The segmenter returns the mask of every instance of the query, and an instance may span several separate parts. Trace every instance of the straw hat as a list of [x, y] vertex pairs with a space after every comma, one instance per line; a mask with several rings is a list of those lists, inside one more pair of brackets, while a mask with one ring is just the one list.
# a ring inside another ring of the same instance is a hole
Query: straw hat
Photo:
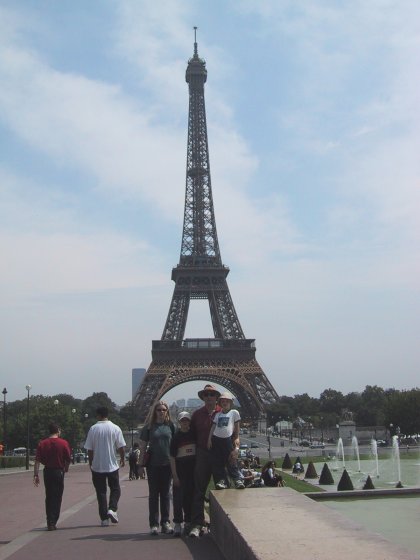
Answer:
[[219, 396], [220, 398], [220, 393], [216, 388], [216, 387], [210, 384], [207, 384], [202, 390], [198, 392], [198, 396], [201, 400], [205, 400], [203, 398], [203, 393], [208, 392], [214, 392], [218, 398]]

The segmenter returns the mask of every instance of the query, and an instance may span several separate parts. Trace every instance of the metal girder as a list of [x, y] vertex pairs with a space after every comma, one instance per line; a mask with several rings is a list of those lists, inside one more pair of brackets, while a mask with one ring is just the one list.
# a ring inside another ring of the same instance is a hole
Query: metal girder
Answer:
[[139, 414], [142, 420], [146, 418], [150, 408], [154, 401], [163, 398], [166, 393], [175, 387], [187, 382], [200, 380], [219, 384], [231, 391], [240, 401], [242, 419], [253, 420], [257, 419], [266, 406], [275, 402], [278, 398], [277, 394], [255, 358], [250, 358], [248, 352], [244, 352], [247, 357], [241, 358], [240, 352], [236, 351], [237, 358], [230, 356], [224, 356], [222, 350], [194, 353], [185, 349], [180, 353], [174, 352], [162, 359], [155, 358], [150, 365], [136, 398]]

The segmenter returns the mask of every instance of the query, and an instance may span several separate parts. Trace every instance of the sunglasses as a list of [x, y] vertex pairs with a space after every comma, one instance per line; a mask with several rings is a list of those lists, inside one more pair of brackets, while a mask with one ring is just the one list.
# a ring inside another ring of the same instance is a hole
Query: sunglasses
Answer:
[[209, 391], [210, 392], [203, 392], [203, 396], [206, 397], [211, 396], [209, 397], [216, 396], [217, 396], [217, 393]]

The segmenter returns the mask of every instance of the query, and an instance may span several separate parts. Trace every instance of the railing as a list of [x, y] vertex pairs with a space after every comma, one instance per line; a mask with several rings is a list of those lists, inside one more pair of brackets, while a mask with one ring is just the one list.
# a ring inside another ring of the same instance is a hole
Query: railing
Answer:
[[174, 340], [156, 340], [152, 341], [152, 349], [165, 349], [163, 350], [186, 349], [190, 350], [199, 349], [207, 349], [212, 350], [244, 348], [255, 349], [255, 339], [204, 339], [198, 338], [196, 339]]

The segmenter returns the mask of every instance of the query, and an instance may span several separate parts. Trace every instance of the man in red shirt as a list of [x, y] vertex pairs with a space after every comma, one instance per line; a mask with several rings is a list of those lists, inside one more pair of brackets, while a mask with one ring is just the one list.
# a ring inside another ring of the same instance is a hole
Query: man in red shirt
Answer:
[[45, 503], [47, 523], [47, 529], [50, 531], [55, 530], [60, 513], [62, 498], [64, 487], [64, 473], [68, 471], [71, 458], [71, 453], [69, 443], [60, 437], [60, 428], [52, 422], [49, 426], [49, 436], [41, 441], [37, 446], [34, 469], [34, 482], [35, 486], [39, 487], [39, 469], [41, 462], [44, 466], [43, 474], [46, 496]]
[[212, 473], [212, 465], [210, 453], [207, 447], [208, 438], [212, 424], [214, 416], [221, 409], [217, 402], [220, 392], [212, 385], [208, 384], [198, 394], [199, 398], [204, 401], [204, 406], [194, 411], [191, 418], [190, 428], [196, 443], [196, 461], [194, 475], [194, 482], [195, 486], [194, 495], [192, 506], [192, 516], [189, 537], [200, 537], [201, 529], [205, 524], [204, 513], [204, 504], [207, 487], [210, 481]]

